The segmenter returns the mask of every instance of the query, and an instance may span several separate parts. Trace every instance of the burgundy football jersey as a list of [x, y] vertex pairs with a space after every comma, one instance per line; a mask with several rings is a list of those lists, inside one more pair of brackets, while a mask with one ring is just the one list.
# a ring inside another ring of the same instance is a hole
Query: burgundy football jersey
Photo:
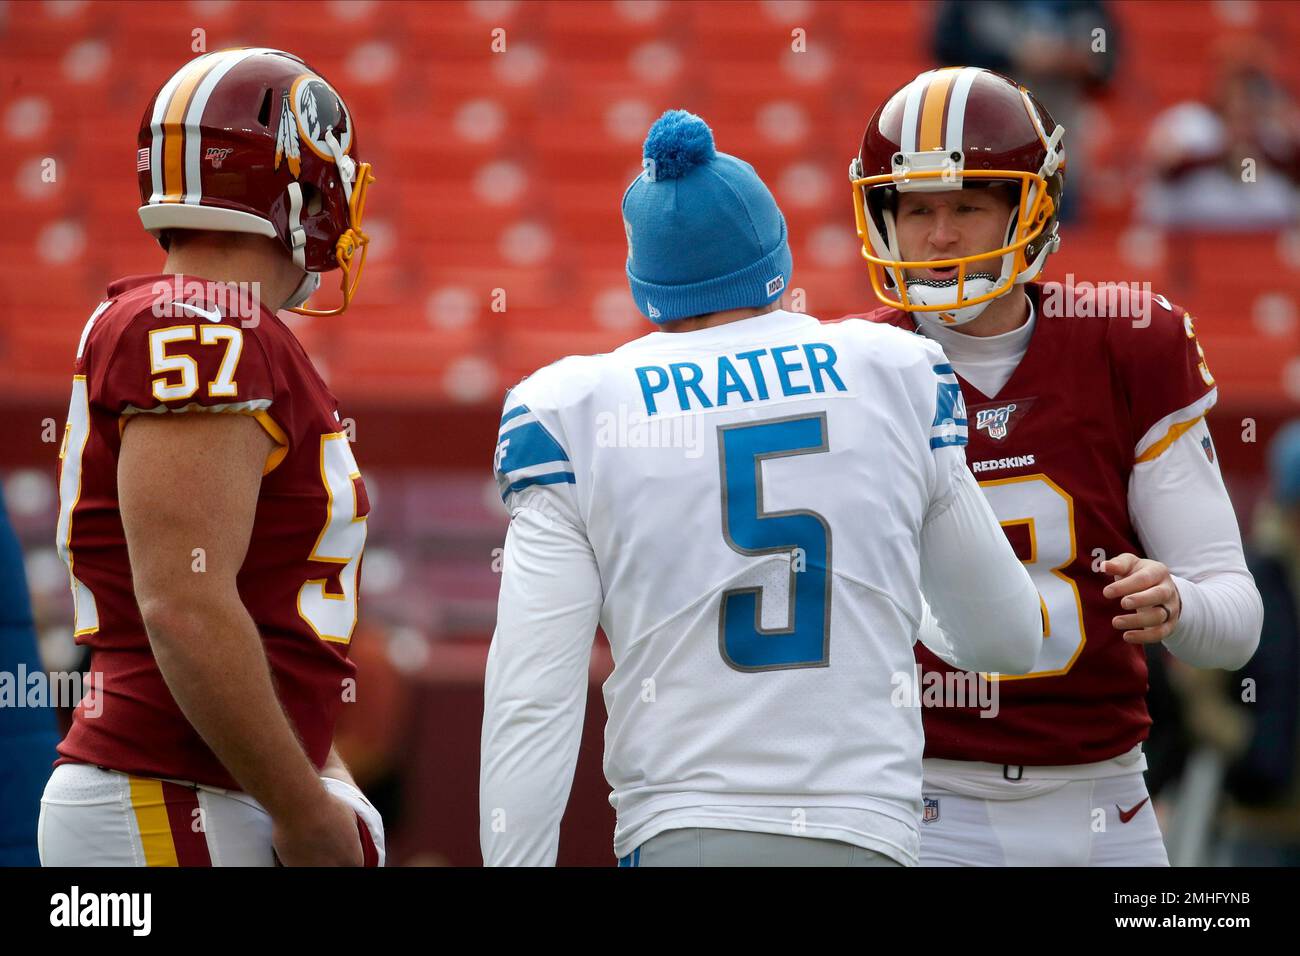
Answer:
[[91, 646], [91, 671], [103, 676], [94, 708], [78, 706], [70, 732], [58, 748], [62, 760], [89, 763], [131, 773], [238, 789], [238, 785], [183, 716], [158, 670], [135, 599], [126, 542], [118, 509], [117, 472], [122, 432], [137, 414], [223, 413], [253, 415], [277, 443], [264, 468], [249, 548], [237, 581], [240, 596], [259, 630], [282, 705], [314, 765], [322, 766], [331, 745], [335, 721], [355, 667], [346, 657], [357, 614], [360, 567], [369, 503], [334, 399], [291, 331], [266, 308], [254, 323], [221, 316], [218, 299], [205, 297], [187, 305], [167, 301], [173, 276], [134, 276], [114, 283], [82, 332], [60, 465], [59, 549], [71, 571], [78, 643]]
[[[1044, 646], [1032, 675], [1000, 677], [998, 715], [988, 718], [975, 708], [927, 707], [923, 714], [927, 757], [1022, 765], [1068, 765], [1101, 761], [1125, 752], [1146, 738], [1151, 721], [1146, 708], [1147, 672], [1143, 647], [1125, 642], [1111, 620], [1123, 611], [1117, 599], [1103, 598], [1102, 591], [1114, 578], [1095, 569], [1104, 560], [1124, 552], [1145, 556], [1127, 507], [1127, 487], [1135, 462], [1154, 459], [1213, 405], [1217, 394], [1189, 315], [1160, 296], [1143, 296], [1150, 319], [1109, 316], [1114, 300], [1087, 301], [1078, 289], [1075, 309], [1061, 308], [1063, 297], [1032, 283], [1026, 287], [1038, 317], [1026, 353], [997, 396], [986, 395], [958, 376], [969, 415], [968, 463], [1013, 546], [1040, 591], [1046, 628]], [[911, 315], [884, 307], [865, 317], [915, 331]], [[952, 669], [918, 642], [915, 652], [924, 671], [948, 672]]]

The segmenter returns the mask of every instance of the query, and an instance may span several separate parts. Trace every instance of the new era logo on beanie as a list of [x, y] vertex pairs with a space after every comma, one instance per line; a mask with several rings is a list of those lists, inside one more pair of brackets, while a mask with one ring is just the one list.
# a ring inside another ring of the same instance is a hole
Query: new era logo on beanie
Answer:
[[627, 275], [634, 300], [644, 316], [659, 323], [730, 309], [766, 306], [779, 296], [789, 282], [792, 265], [785, 220], [770, 191], [747, 162], [716, 150], [711, 131], [701, 118], [680, 109], [663, 114], [649, 130], [643, 149], [643, 172], [628, 186], [621, 208], [628, 239]]

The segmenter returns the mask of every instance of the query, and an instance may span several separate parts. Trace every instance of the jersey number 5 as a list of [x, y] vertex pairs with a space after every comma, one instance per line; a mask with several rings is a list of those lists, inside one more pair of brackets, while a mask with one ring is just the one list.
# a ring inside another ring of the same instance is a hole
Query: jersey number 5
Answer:
[[722, 594], [719, 627], [719, 648], [725, 663], [738, 670], [748, 671], [827, 666], [829, 662], [829, 638], [831, 579], [831, 530], [822, 515], [808, 510], [765, 512], [763, 504], [763, 461], [770, 459], [829, 451], [826, 416], [822, 414], [718, 427], [723, 536], [730, 549], [747, 556], [790, 554], [788, 626], [769, 630], [762, 627], [761, 586], [730, 589]]

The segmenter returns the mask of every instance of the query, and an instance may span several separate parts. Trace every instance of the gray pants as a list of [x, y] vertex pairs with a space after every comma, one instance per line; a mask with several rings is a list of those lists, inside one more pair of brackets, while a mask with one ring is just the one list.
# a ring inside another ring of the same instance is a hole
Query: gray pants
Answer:
[[619, 866], [664, 867], [719, 866], [796, 867], [875, 867], [902, 866], [898, 862], [877, 852], [835, 840], [733, 830], [697, 828], [683, 828], [664, 831], [647, 841], [627, 856], [619, 859]]

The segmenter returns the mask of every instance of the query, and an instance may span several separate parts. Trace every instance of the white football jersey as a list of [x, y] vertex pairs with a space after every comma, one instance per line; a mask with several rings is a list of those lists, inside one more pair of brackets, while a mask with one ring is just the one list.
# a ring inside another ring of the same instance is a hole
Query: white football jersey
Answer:
[[953, 466], [964, 468], [965, 411], [957, 381], [937, 344], [895, 328], [853, 319], [826, 325], [807, 315], [777, 311], [701, 331], [649, 334], [605, 355], [566, 358], [526, 378], [507, 396], [496, 453], [496, 474], [508, 510], [532, 509], [580, 531], [591, 545], [604, 599], [598, 620], [610, 641], [615, 667], [603, 690], [608, 713], [604, 765], [618, 819], [614, 851], [621, 856], [665, 828], [710, 826], [843, 840], [913, 863], [917, 860], [923, 736], [919, 708], [900, 705], [899, 684], [915, 678], [913, 647], [921, 612], [919, 536], [928, 510], [951, 494]]

